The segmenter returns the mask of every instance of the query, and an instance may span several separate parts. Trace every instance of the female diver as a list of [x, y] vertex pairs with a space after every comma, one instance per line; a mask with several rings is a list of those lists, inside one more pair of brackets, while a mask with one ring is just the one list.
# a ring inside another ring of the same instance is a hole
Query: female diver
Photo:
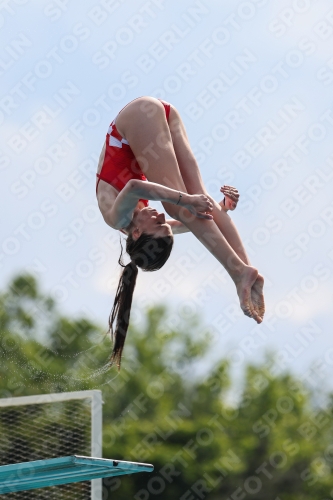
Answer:
[[[114, 341], [111, 362], [116, 362], [119, 370], [122, 352], [128, 327], [133, 293], [139, 267], [144, 271], [155, 271], [163, 266], [171, 253], [174, 234], [191, 231], [197, 238], [224, 267], [235, 284], [243, 313], [261, 324], [265, 310], [263, 294], [264, 279], [250, 263], [242, 242], [234, 224], [226, 212], [235, 208], [239, 197], [237, 189], [229, 186], [222, 187], [221, 191], [226, 198], [219, 204], [206, 192], [197, 163], [189, 144], [184, 125], [176, 108], [169, 103], [152, 97], [139, 97], [125, 106], [110, 125], [98, 164], [96, 192], [100, 210], [106, 223], [114, 229], [118, 229], [127, 235], [126, 250], [131, 260], [126, 266], [122, 263], [122, 253], [118, 262], [123, 268], [109, 320], [109, 328]], [[172, 220], [166, 220], [165, 215], [148, 206], [148, 200], [161, 201], [165, 210]]]

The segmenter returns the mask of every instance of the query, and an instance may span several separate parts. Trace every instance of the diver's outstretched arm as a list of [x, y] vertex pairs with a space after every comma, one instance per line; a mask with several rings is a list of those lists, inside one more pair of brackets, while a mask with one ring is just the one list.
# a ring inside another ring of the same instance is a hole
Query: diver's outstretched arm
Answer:
[[114, 229], [122, 229], [127, 227], [132, 221], [133, 213], [137, 206], [139, 199], [145, 199], [164, 202], [186, 209], [194, 216], [205, 219], [212, 220], [212, 215], [209, 213], [212, 209], [212, 204], [209, 198], [204, 195], [192, 195], [172, 189], [156, 183], [133, 179], [130, 180], [119, 194], [111, 206], [107, 202], [107, 195], [104, 203], [103, 191], [100, 191], [98, 199], [101, 212], [106, 223]]

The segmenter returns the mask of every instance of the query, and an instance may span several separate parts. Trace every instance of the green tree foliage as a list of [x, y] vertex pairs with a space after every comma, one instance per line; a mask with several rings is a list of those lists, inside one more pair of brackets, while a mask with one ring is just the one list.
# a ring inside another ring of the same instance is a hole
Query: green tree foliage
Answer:
[[[104, 402], [103, 457], [154, 463], [155, 473], [104, 480], [104, 498], [147, 500], [161, 499], [206, 500], [308, 500], [333, 498], [332, 395], [327, 395], [327, 405], [321, 408], [314, 405], [311, 391], [289, 373], [274, 375], [274, 355], [261, 366], [247, 366], [242, 393], [237, 405], [228, 404], [227, 394], [233, 388], [228, 361], [222, 358], [216, 366], [209, 366], [210, 336], [197, 318], [185, 319], [176, 331], [165, 327], [167, 311], [162, 306], [147, 310], [144, 324], [129, 329], [121, 372], [107, 366], [111, 350], [110, 340], [102, 329], [86, 318], [73, 319], [62, 316], [53, 300], [42, 293], [35, 279], [30, 276], [18, 276], [0, 296], [0, 357], [0, 396], [4, 397], [93, 388], [102, 389]], [[203, 359], [206, 367], [205, 376], [201, 375]]]

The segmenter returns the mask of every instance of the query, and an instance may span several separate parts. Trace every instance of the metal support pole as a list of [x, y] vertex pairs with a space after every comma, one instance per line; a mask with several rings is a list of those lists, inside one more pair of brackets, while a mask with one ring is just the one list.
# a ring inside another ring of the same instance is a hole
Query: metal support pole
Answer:
[[[102, 404], [103, 404], [101, 391], [97, 390], [92, 391], [92, 409], [91, 432], [91, 456], [97, 458], [102, 458]], [[91, 481], [91, 500], [102, 500], [102, 479], [96, 479]]]

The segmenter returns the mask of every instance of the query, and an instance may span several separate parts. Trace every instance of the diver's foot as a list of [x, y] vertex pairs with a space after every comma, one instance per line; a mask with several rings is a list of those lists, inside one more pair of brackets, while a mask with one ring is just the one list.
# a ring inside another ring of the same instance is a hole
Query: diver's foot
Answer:
[[251, 294], [253, 286], [257, 279], [258, 275], [258, 270], [250, 266], [246, 266], [243, 272], [235, 284], [236, 284], [237, 293], [239, 297], [241, 309], [242, 309], [245, 315], [254, 319], [259, 324], [262, 320], [259, 314], [259, 308], [257, 312], [252, 302]]
[[263, 275], [262, 277], [259, 273], [257, 277], [257, 278], [253, 285], [251, 289], [251, 298], [253, 306], [262, 321], [265, 313], [265, 305], [263, 292], [264, 280]]

